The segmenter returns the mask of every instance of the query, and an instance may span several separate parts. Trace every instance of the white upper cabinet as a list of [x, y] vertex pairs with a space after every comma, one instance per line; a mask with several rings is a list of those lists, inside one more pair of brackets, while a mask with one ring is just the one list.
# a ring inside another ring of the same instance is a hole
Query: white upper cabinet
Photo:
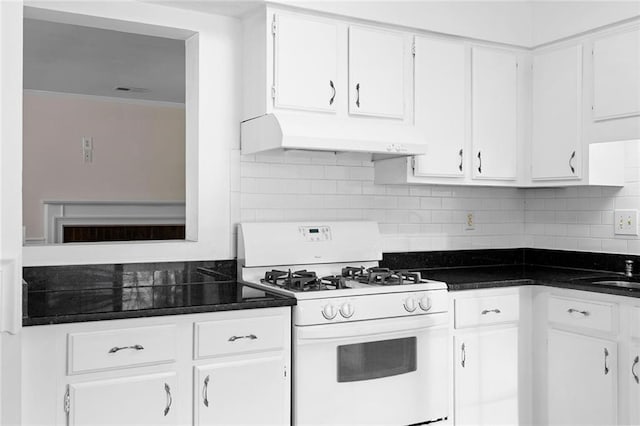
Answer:
[[517, 127], [518, 101], [517, 57], [515, 53], [506, 50], [474, 47], [472, 51], [472, 138], [474, 163], [473, 168], [473, 178], [505, 180], [515, 180], [517, 176]]
[[404, 85], [404, 64], [407, 51], [404, 34], [396, 32], [350, 25], [349, 30], [349, 114], [397, 118], [404, 118], [405, 111], [404, 98], [405, 94]]
[[458, 42], [420, 37], [415, 37], [414, 84], [414, 100], [415, 126], [423, 136], [428, 148], [428, 155], [416, 157], [415, 174], [419, 176], [464, 176], [466, 168], [463, 161], [466, 123], [465, 118], [468, 81], [466, 69], [467, 50], [465, 45]]
[[582, 140], [582, 45], [570, 46], [534, 54], [533, 63], [533, 130], [531, 166], [532, 179], [575, 179], [581, 176], [582, 152], [581, 148]]
[[593, 89], [593, 117], [594, 121], [640, 115], [640, 28], [636, 27], [597, 39], [593, 42], [593, 78], [594, 82]]
[[274, 20], [274, 37], [275, 41], [274, 60], [274, 107], [281, 108], [334, 112], [336, 108], [338, 92], [346, 93], [346, 87], [338, 87], [337, 76], [337, 55], [338, 50], [337, 25], [331, 22], [318, 20], [311, 18], [282, 14], [276, 14]]

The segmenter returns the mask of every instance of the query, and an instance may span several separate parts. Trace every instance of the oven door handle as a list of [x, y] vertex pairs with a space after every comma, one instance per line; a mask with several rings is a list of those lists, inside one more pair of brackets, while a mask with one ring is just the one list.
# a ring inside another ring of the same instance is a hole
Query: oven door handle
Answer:
[[407, 317], [351, 322], [295, 327], [295, 333], [296, 337], [300, 343], [313, 340], [329, 340], [368, 337], [413, 331], [447, 326], [448, 322], [448, 313], [433, 314]]

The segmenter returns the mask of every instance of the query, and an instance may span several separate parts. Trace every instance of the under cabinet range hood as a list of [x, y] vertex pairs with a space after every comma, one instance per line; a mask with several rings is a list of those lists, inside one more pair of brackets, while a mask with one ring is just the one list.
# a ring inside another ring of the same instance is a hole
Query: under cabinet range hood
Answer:
[[414, 127], [406, 124], [353, 118], [349, 119], [339, 119], [332, 117], [311, 116], [277, 112], [268, 114], [242, 122], [241, 127], [241, 148], [243, 154], [297, 150], [302, 151], [345, 152], [372, 154], [373, 160], [426, 154], [426, 145]]

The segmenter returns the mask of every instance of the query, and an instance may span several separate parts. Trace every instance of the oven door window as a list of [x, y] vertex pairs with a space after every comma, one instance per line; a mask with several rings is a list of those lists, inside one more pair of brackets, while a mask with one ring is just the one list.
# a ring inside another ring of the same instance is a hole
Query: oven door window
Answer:
[[416, 354], [417, 350], [416, 337], [369, 342], [339, 346], [337, 348], [337, 382], [350, 382], [368, 380], [398, 375], [416, 371]]

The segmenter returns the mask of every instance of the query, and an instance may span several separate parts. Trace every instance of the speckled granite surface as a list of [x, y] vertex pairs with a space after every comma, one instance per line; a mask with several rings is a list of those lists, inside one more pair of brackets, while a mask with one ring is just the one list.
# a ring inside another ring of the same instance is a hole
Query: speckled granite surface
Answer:
[[[450, 291], [525, 285], [540, 285], [635, 297], [640, 297], [640, 285], [636, 288], [623, 288], [593, 283], [605, 280], [640, 281], [640, 256], [536, 249], [471, 250], [438, 252], [421, 252], [384, 254], [383, 265], [392, 268], [405, 268], [420, 271], [424, 278], [446, 282]], [[626, 259], [634, 260], [636, 275], [630, 279], [622, 276]]]
[[295, 305], [295, 299], [256, 291], [236, 282], [236, 261], [212, 261], [207, 262], [182, 262], [31, 267], [24, 268], [23, 277], [27, 283], [23, 291], [24, 302], [23, 326], [167, 315]]

